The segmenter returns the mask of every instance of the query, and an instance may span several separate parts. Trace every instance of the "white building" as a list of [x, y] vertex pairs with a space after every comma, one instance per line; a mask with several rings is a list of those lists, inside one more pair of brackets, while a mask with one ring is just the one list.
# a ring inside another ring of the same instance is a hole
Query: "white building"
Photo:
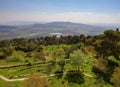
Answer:
[[56, 36], [58, 38], [63, 34], [61, 33], [50, 33], [51, 36]]

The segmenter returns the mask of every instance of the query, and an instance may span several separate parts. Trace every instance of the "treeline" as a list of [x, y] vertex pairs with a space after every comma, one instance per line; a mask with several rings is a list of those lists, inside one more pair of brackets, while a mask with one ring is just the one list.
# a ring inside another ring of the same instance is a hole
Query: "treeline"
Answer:
[[26, 45], [30, 43], [33, 43], [37, 45], [48, 45], [63, 44], [74, 44], [80, 42], [85, 42], [86, 37], [87, 38], [90, 38], [92, 36], [79, 35], [81, 36], [74, 35], [72, 36], [62, 36], [58, 38], [55, 36], [50, 36], [52, 37], [49, 36], [37, 38], [29, 38], [31, 39], [25, 38], [17, 38], [10, 40], [4, 40], [0, 41], [0, 47], [7, 47], [11, 45], [11, 46]]
[[[117, 57], [117, 54], [115, 53], [119, 53], [117, 49], [119, 48], [115, 45], [119, 45], [119, 43], [116, 43], [120, 41], [119, 33], [120, 35], [119, 29], [116, 29], [116, 31], [112, 30], [106, 30], [104, 33], [104, 34], [92, 36], [88, 35], [88, 36], [83, 35], [77, 36], [78, 35], [68, 36], [62, 36], [58, 38], [55, 36], [49, 37], [49, 36], [37, 38], [29, 38], [31, 39], [25, 38], [17, 38], [9, 40], [4, 40], [0, 41], [0, 51], [3, 51], [11, 49], [12, 51], [13, 47], [16, 51], [20, 50], [26, 52], [31, 52], [35, 50], [36, 50], [37, 47], [38, 50], [41, 49], [41, 45], [47, 46], [48, 45], [66, 44], [69, 45], [76, 44], [81, 42], [85, 44], [87, 46], [93, 46], [97, 49], [95, 50], [100, 54], [98, 55], [102, 55], [104, 56], [109, 54], [103, 54], [106, 53], [113, 54], [113, 53], [109, 51], [110, 52], [103, 52], [108, 50], [106, 49], [112, 50], [116, 48], [116, 50], [114, 50], [114, 56]], [[100, 44], [103, 48], [101, 49]], [[104, 47], [105, 45], [105, 49]], [[101, 50], [100, 52], [100, 48]]]
[[29, 38], [31, 39], [25, 38], [17, 38], [10, 40], [4, 40], [0, 41], [0, 51], [4, 51], [6, 49], [10, 49], [10, 47], [14, 47], [15, 50], [20, 50], [25, 52], [29, 52], [33, 51], [37, 48], [38, 48], [42, 45], [46, 46], [49, 45], [65, 44], [69, 45], [71, 44], [75, 44], [81, 42], [86, 43], [86, 39], [88, 39], [92, 37], [93, 36], [87, 36], [87, 37], [84, 35], [77, 36], [75, 35], [73, 36], [62, 36], [58, 38], [55, 36], [50, 37], [46, 36], [47, 37], [33, 38]]

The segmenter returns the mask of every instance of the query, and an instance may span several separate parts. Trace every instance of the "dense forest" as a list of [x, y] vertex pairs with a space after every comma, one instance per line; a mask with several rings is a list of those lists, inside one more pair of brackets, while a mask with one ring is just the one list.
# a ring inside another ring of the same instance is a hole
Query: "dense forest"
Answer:
[[[68, 36], [62, 36], [58, 37], [54, 36], [48, 37], [49, 36], [44, 37], [30, 38], [18, 38], [7, 40], [1, 40], [0, 43], [0, 75], [2, 75], [11, 79], [15, 79], [17, 75], [18, 77], [16, 78], [21, 78], [20, 75], [24, 75], [29, 74], [28, 79], [22, 82], [14, 83], [11, 82], [9, 87], [50, 87], [59, 87], [72, 87], [120, 87], [120, 32], [118, 28], [115, 30], [107, 30], [102, 33], [104, 34], [96, 35], [87, 35], [89, 36], [82, 35], [76, 36], [78, 35]], [[1, 80], [0, 81], [0, 87], [8, 87], [6, 83]], [[45, 75], [49, 76], [46, 78], [37, 78], [35, 77], [43, 76]], [[56, 75], [54, 76], [56, 77], [48, 77], [52, 74]], [[27, 76], [23, 76], [21, 77], [25, 77]]]

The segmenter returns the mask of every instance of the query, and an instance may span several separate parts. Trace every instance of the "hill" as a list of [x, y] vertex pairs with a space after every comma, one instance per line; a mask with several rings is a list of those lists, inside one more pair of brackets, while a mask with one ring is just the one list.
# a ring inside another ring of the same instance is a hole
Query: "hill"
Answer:
[[26, 25], [22, 26], [23, 25], [16, 26], [12, 26], [14, 25], [10, 26], [4, 25], [5, 26], [1, 25], [0, 28], [0, 39], [8, 39], [18, 37], [22, 37], [37, 36], [46, 36], [51, 34], [49, 33], [62, 33], [64, 35], [78, 35], [82, 34], [89, 35], [94, 35], [102, 33], [106, 28], [104, 27], [90, 25], [78, 23], [64, 22], [52, 22], [48, 23], [43, 23], [45, 24], [41, 23], [43, 24], [37, 23], [39, 24], [35, 23], [37, 24]]

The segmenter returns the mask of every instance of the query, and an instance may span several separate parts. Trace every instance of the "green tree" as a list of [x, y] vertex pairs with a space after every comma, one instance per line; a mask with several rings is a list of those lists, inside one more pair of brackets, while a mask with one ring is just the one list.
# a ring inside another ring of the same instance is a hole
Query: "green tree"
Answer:
[[41, 61], [45, 61], [45, 57], [43, 56], [45, 56], [44, 52], [40, 51], [42, 52], [39, 52], [35, 53], [34, 57], [37, 59], [40, 59]]
[[116, 67], [118, 68], [115, 68], [114, 73], [113, 73], [110, 81], [114, 84], [115, 87], [120, 87], [120, 67]]
[[14, 47], [4, 47], [2, 50], [6, 56], [6, 57], [11, 55], [13, 53], [14, 49]]
[[80, 71], [84, 68], [85, 61], [86, 59], [86, 55], [80, 50], [74, 50], [76, 51], [72, 51], [74, 52], [70, 54], [70, 58], [72, 66], [78, 69], [78, 73]]
[[101, 57], [97, 59], [95, 63], [95, 67], [104, 72], [105, 73], [107, 71], [108, 67], [108, 60], [104, 58]]
[[12, 53], [12, 55], [7, 58], [6, 61], [11, 62], [23, 62], [25, 58], [26, 54], [24, 52], [20, 51], [16, 51]]
[[70, 54], [71, 53], [75, 50], [77, 50], [78, 49], [76, 45], [70, 45], [72, 46], [63, 47], [66, 57], [67, 58], [69, 58]]
[[10, 45], [10, 41], [8, 40], [3, 40], [1, 41], [0, 42], [0, 48], [9, 47]]
[[35, 42], [29, 42], [31, 43], [27, 43], [26, 47], [26, 51], [29, 52], [33, 51], [37, 48], [37, 44], [33, 43]]
[[104, 57], [112, 56], [113, 55], [116, 59], [120, 60], [119, 56], [120, 54], [120, 32], [118, 31], [110, 30], [106, 30], [103, 35], [101, 39], [96, 41], [96, 45], [95, 48], [98, 53], [99, 55], [100, 53], [100, 57], [102, 55]]
[[6, 57], [5, 53], [0, 51], [0, 60], [3, 59], [7, 58]]

